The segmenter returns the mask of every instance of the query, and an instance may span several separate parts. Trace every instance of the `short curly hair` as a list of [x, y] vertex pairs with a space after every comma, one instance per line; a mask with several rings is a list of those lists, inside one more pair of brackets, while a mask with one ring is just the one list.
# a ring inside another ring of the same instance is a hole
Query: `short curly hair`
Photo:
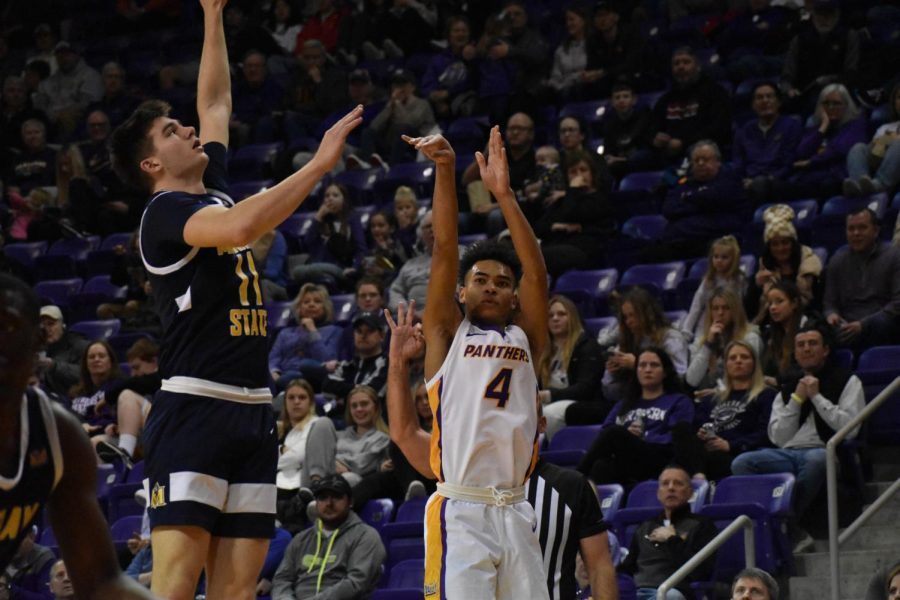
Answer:
[[493, 260], [505, 265], [512, 270], [516, 286], [522, 275], [522, 264], [513, 247], [505, 243], [493, 240], [485, 240], [474, 243], [466, 250], [461, 259], [457, 283], [461, 286], [465, 285], [465, 277], [475, 263], [485, 260]]

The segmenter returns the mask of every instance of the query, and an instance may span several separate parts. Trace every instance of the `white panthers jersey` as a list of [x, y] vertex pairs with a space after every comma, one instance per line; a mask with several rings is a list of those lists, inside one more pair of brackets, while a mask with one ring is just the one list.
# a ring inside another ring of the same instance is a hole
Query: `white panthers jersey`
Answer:
[[430, 463], [440, 482], [473, 487], [511, 488], [523, 485], [531, 473], [537, 460], [537, 381], [534, 363], [526, 333], [519, 327], [511, 324], [502, 331], [477, 326], [464, 318], [457, 330], [445, 360], [436, 374], [426, 385], [433, 416]]

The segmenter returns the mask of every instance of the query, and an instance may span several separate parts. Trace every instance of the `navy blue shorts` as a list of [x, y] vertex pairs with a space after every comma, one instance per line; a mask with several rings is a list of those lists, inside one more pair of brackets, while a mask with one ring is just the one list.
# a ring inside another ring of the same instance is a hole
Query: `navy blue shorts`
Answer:
[[151, 528], [162, 526], [199, 526], [218, 537], [271, 538], [274, 533], [276, 502], [275, 478], [278, 455], [273, 409], [269, 403], [247, 404], [188, 394], [161, 391], [156, 394], [144, 431], [145, 457], [145, 486], [148, 492], [148, 512]]

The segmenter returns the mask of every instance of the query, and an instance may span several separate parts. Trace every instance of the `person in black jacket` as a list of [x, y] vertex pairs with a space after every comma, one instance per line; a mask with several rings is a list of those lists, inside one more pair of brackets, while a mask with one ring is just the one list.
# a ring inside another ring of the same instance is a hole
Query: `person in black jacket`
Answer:
[[[689, 500], [693, 492], [689, 473], [679, 466], [672, 465], [664, 469], [660, 475], [657, 496], [664, 510], [656, 517], [643, 522], [634, 533], [630, 543], [629, 554], [619, 567], [620, 571], [634, 576], [638, 600], [656, 599], [658, 587], [718, 534], [716, 526], [710, 518], [692, 513]], [[715, 553], [692, 572], [689, 577], [667, 593], [666, 600], [683, 600], [691, 595], [689, 585], [693, 581], [707, 581], [712, 573], [715, 561]]]
[[598, 189], [599, 173], [598, 165], [585, 150], [575, 149], [566, 153], [566, 166], [568, 177], [568, 189], [563, 197], [551, 195], [542, 215], [535, 224], [535, 233], [541, 241], [541, 246], [548, 272], [555, 279], [567, 270], [592, 268], [602, 265], [605, 249], [605, 240], [614, 230], [613, 211], [604, 191]]
[[604, 147], [604, 158], [611, 173], [619, 178], [630, 172], [653, 166], [653, 152], [650, 146], [653, 134], [650, 110], [644, 106], [637, 107], [637, 98], [633, 85], [626, 81], [618, 81], [612, 87], [611, 105], [613, 110], [607, 112], [601, 124]]
[[[570, 423], [568, 419], [580, 415], [586, 416], [588, 423], [600, 422], [605, 415], [604, 405], [597, 401], [597, 392], [600, 388], [602, 374], [601, 351], [596, 341], [585, 332], [576, 306], [567, 296], [555, 295], [549, 301], [549, 325], [551, 344], [550, 350], [542, 357], [538, 370], [541, 387], [539, 394], [547, 421], [546, 434], [549, 440], [567, 424], [582, 424], [584, 418], [577, 423]], [[581, 405], [581, 410], [569, 412], [574, 405]]]

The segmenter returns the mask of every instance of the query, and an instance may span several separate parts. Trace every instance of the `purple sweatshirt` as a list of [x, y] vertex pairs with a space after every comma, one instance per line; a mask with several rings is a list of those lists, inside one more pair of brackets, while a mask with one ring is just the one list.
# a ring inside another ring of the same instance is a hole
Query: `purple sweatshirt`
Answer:
[[631, 422], [638, 418], [642, 419], [644, 424], [644, 441], [655, 444], [672, 444], [671, 430], [676, 423], [683, 422], [692, 423], [694, 416], [694, 407], [690, 398], [680, 393], [672, 393], [663, 395], [651, 401], [641, 399], [634, 408], [619, 417], [619, 412], [622, 406], [622, 401], [618, 402], [612, 409], [602, 425], [603, 429], [616, 425], [628, 426]]
[[808, 128], [805, 132], [796, 153], [796, 160], [810, 160], [811, 164], [806, 168], [795, 171], [794, 179], [799, 181], [820, 182], [823, 176], [829, 176], [833, 179], [843, 180], [847, 176], [846, 163], [846, 158], [851, 147], [858, 143], [864, 143], [868, 141], [866, 123], [864, 118], [858, 118], [838, 128], [829, 128], [824, 135], [819, 131], [818, 126]]

